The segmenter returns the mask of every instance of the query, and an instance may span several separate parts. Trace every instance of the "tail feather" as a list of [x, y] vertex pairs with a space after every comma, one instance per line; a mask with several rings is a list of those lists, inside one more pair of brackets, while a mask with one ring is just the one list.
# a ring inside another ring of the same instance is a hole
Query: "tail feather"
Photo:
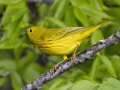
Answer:
[[93, 32], [98, 29], [101, 25], [111, 20], [105, 20], [97, 24], [87, 27], [83, 30], [81, 31], [80, 35], [82, 35], [83, 39], [87, 37]]

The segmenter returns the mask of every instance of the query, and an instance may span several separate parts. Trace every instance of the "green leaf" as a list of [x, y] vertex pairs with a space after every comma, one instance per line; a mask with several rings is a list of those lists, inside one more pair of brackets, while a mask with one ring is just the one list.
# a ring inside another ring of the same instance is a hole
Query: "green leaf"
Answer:
[[56, 18], [60, 18], [60, 20], [63, 16], [68, 6], [69, 0], [60, 0], [59, 4], [58, 4], [55, 14], [54, 18], [55, 17]]
[[[24, 1], [17, 3], [14, 2], [16, 1], [11, 1], [15, 3], [16, 4], [11, 4], [7, 6], [6, 11], [5, 11], [1, 21], [1, 25], [8, 23], [6, 24], [8, 24], [14, 21], [19, 19], [23, 16], [26, 11], [27, 13], [27, 8], [25, 8], [25, 2]], [[9, 19], [9, 23], [8, 21]]]
[[65, 12], [65, 21], [66, 25], [70, 27], [75, 26], [77, 26], [76, 20], [72, 7], [68, 7], [70, 8]]
[[109, 0], [109, 2], [113, 5], [120, 5], [120, 1], [119, 3], [118, 0]]
[[65, 84], [66, 80], [65, 80], [61, 78], [56, 78], [58, 79], [55, 79], [53, 83], [49, 89], [50, 90], [56, 90], [57, 88], [58, 87]]
[[97, 10], [102, 10], [102, 7], [104, 7], [102, 0], [96, 0], [98, 1], [94, 0], [89, 0], [92, 5], [93, 6], [95, 6], [93, 7], [99, 9]]
[[[6, 24], [8, 24], [11, 20], [11, 16], [14, 14], [12, 13], [16, 11], [14, 10], [8, 10], [10, 11], [6, 11], [3, 16], [1, 21], [1, 25], [8, 23]], [[9, 19], [9, 22], [8, 21]]]
[[[19, 21], [15, 21], [17, 22], [10, 23], [3, 28], [6, 30], [2, 38], [1, 37], [1, 42], [0, 43], [4, 41], [4, 40], [8, 41], [12, 41], [10, 42], [14, 41], [11, 39], [15, 39], [16, 41], [16, 36], [19, 36], [21, 34], [17, 32], [21, 31], [20, 30], [18, 27], [18, 25]], [[13, 32], [14, 32], [14, 33], [13, 34]], [[18, 40], [18, 37], [17, 38]]]
[[56, 9], [61, 1], [59, 0], [55, 0], [52, 5], [50, 9], [50, 11], [54, 12], [55, 14]]
[[91, 69], [89, 73], [89, 75], [91, 78], [95, 78], [96, 74], [98, 70], [98, 68], [100, 64], [100, 59], [97, 57], [93, 62]]
[[14, 4], [20, 2], [22, 0], [13, 0], [15, 1], [9, 0], [0, 0], [0, 4], [6, 5], [9, 4], [7, 5], [12, 4]]
[[102, 84], [98, 90], [120, 90], [120, 81], [117, 81], [119, 80], [112, 78], [110, 78]]
[[21, 28], [24, 28], [29, 26], [29, 22], [28, 22], [30, 19], [29, 15], [27, 14], [29, 13], [24, 13], [24, 14], [19, 24], [20, 29]]
[[[28, 65], [30, 66], [26, 69], [23, 68], [22, 72], [23, 70], [22, 74], [23, 78], [24, 78], [25, 82], [29, 83], [39, 77], [41, 73], [41, 71], [38, 71], [33, 67], [37, 64], [34, 63], [30, 65]], [[42, 68], [41, 69], [42, 71]]]
[[98, 90], [100, 86], [99, 84], [95, 84], [97, 85], [91, 90]]
[[111, 58], [112, 65], [117, 69], [119, 70], [120, 68], [120, 64], [119, 66], [120, 61], [120, 57], [117, 55], [113, 55]]
[[104, 37], [101, 31], [99, 30], [97, 30], [93, 32], [90, 39], [91, 41], [92, 46], [94, 44], [100, 40], [104, 38]]
[[92, 90], [92, 88], [93, 88], [97, 85], [89, 81], [85, 80], [80, 80], [82, 81], [77, 82], [67, 90]]
[[69, 90], [69, 87], [73, 86], [71, 85], [73, 84], [69, 84], [62, 86], [55, 89], [51, 89], [54, 90]]
[[47, 17], [44, 19], [50, 23], [57, 25], [59, 27], [66, 27], [64, 23], [59, 19], [52, 17]]
[[16, 59], [18, 59], [23, 51], [23, 48], [22, 47], [18, 47], [14, 49], [14, 55]]
[[[46, 16], [46, 13], [49, 13], [49, 10], [47, 10], [49, 8], [48, 5], [46, 3], [38, 4], [38, 6], [37, 9], [41, 19], [42, 18]], [[55, 0], [56, 1], [56, 0]], [[53, 4], [52, 4], [53, 5]], [[46, 10], [47, 10], [47, 11]]]
[[83, 25], [87, 26], [89, 24], [88, 21], [87, 17], [83, 10], [79, 7], [75, 7], [74, 9], [74, 13], [76, 17]]
[[36, 53], [29, 51], [28, 50], [26, 57], [21, 58], [21, 59], [19, 63], [19, 70], [23, 70], [22, 71], [29, 67], [37, 58], [38, 57]]
[[16, 69], [16, 65], [14, 61], [12, 60], [14, 59], [2, 59], [0, 62], [0, 68], [8, 70], [12, 71], [10, 70], [15, 70]]
[[38, 21], [36, 25], [43, 27], [45, 27], [45, 20], [42, 20]]
[[21, 45], [22, 44], [22, 40], [18, 39], [16, 40], [5, 40], [5, 41], [0, 43], [0, 49], [12, 49], [17, 47]]
[[84, 79], [89, 81], [95, 84], [97, 83], [91, 78], [87, 76], [83, 76]]
[[[5, 82], [7, 78], [0, 78], [0, 86], [4, 85]], [[1, 70], [0, 68], [0, 74], [2, 74], [6, 72], [6, 70], [2, 68]]]
[[5, 9], [9, 10], [13, 9], [17, 9], [21, 10], [22, 9], [26, 9], [26, 2], [24, 0], [21, 0], [17, 1], [15, 3], [15, 1], [11, 4], [7, 5], [7, 8]]
[[13, 9], [16, 11], [12, 13], [14, 14], [11, 16], [11, 22], [13, 22], [19, 19], [21, 19], [27, 10], [26, 8], [24, 9]]
[[74, 7], [77, 6], [86, 5], [87, 1], [83, 0], [70, 0], [70, 2]]
[[[25, 13], [21, 20], [19, 24], [20, 29], [21, 28], [24, 28], [30, 26], [29, 22], [28, 24], [28, 18], [29, 19], [27, 15]], [[27, 20], [25, 20], [26, 18]], [[25, 17], [25, 15], [26, 15], [26, 16]], [[22, 30], [21, 29], [21, 31], [22, 31]]]
[[20, 90], [23, 86], [22, 80], [20, 75], [16, 72], [13, 72], [11, 75], [12, 87], [13, 85], [14, 90]]
[[111, 61], [116, 73], [118, 78], [120, 78], [120, 71], [119, 73], [120, 67], [120, 57], [118, 55], [114, 55], [112, 56], [111, 57]]
[[80, 6], [82, 10], [84, 10], [85, 13], [91, 17], [92, 16], [93, 17], [94, 15], [94, 19], [96, 17], [97, 18], [101, 18], [99, 17], [106, 18], [112, 18], [112, 17], [108, 15], [104, 12], [97, 9], [92, 6], [91, 7], [88, 3], [86, 6]]
[[111, 62], [106, 56], [102, 55], [98, 56], [100, 57], [100, 59], [106, 67], [108, 71], [112, 76], [116, 77], [116, 74]]

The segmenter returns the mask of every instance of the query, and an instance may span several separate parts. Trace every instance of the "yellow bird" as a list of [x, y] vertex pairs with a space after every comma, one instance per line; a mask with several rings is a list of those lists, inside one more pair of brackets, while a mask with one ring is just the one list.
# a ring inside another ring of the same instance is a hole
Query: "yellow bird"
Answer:
[[105, 20], [97, 24], [91, 26], [85, 27], [76, 27], [60, 28], [54, 28], [50, 29], [37, 26], [33, 26], [27, 29], [27, 34], [34, 44], [36, 44], [37, 47], [43, 52], [47, 54], [54, 55], [62, 55], [64, 60], [68, 59], [67, 58], [66, 54], [67, 55], [71, 54], [73, 52], [72, 60], [73, 59], [74, 61], [75, 57], [75, 53], [77, 49], [84, 39], [89, 36], [92, 32], [99, 28], [102, 24], [107, 22], [110, 20]]

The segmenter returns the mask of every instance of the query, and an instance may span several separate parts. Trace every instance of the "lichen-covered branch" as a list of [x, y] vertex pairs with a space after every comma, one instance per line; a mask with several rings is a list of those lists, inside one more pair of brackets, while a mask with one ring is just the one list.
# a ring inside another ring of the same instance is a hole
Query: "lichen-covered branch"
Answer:
[[64, 72], [70, 69], [78, 64], [80, 64], [84, 62], [90, 58], [92, 57], [92, 55], [107, 47], [111, 45], [117, 44], [120, 39], [120, 30], [117, 31], [113, 34], [107, 38], [103, 40], [101, 40], [94, 45], [88, 49], [82, 52], [76, 56], [76, 63], [72, 60], [70, 60], [70, 59], [65, 62], [64, 62], [58, 67], [57, 68], [55, 72], [53, 73], [52, 74], [51, 70], [43, 74], [38, 78], [29, 84], [23, 87], [21, 90], [32, 90], [39, 89], [43, 86], [42, 85], [48, 82], [54, 78], [58, 76]]
[[1, 74], [0, 73], [0, 78], [4, 78], [10, 75], [11, 74], [13, 73], [9, 71], [6, 72]]

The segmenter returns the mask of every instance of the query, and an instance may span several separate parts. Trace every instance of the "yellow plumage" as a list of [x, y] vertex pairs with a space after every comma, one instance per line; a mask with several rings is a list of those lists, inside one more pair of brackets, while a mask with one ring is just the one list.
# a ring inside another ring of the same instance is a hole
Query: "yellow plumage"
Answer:
[[37, 46], [41, 51], [47, 54], [56, 55], [60, 55], [64, 56], [64, 59], [67, 59], [66, 55], [68, 55], [74, 51], [77, 47], [78, 46], [80, 45], [83, 40], [87, 37], [94, 31], [98, 28], [104, 23], [108, 21], [109, 20], [105, 20], [105, 21], [98, 23], [98, 24], [87, 27], [76, 27], [60, 28], [55, 28], [51, 29], [43, 28], [38, 26], [34, 26], [27, 29], [27, 34], [29, 37]]

